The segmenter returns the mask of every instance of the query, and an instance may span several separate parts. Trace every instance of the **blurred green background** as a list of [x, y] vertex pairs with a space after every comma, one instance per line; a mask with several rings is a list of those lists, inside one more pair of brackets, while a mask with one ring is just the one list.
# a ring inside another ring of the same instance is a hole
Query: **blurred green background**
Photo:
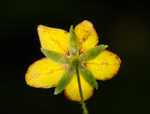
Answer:
[[0, 66], [0, 114], [10, 114], [14, 113], [19, 114], [63, 114], [81, 114], [82, 112], [80, 104], [66, 100], [63, 94], [57, 96], [53, 96], [54, 89], [50, 89], [46, 90], [42, 89], [35, 89], [26, 85], [24, 78], [25, 73], [29, 65], [33, 62], [43, 57], [42, 53], [40, 51], [40, 45], [36, 30], [38, 24], [61, 28], [68, 30], [71, 24], [75, 25], [86, 19], [92, 21], [100, 38], [100, 43], [109, 45], [109, 49], [119, 55], [122, 61], [121, 67], [119, 73], [113, 80], [103, 82], [99, 81], [100, 89], [95, 92], [93, 97], [87, 101], [87, 104], [90, 114], [146, 114], [150, 113], [149, 109], [150, 97], [150, 87], [149, 83], [150, 79], [149, 70], [150, 63], [149, 61], [150, 55], [149, 51], [150, 47], [149, 45], [150, 41], [150, 10], [149, 3], [145, 1], [139, 2], [135, 0], [133, 1], [116, 1], [108, 2], [110, 1], [78, 0], [27, 0], [9, 0], [1, 2], [0, 26], [0, 46], [1, 52], [0, 59], [1, 57]]

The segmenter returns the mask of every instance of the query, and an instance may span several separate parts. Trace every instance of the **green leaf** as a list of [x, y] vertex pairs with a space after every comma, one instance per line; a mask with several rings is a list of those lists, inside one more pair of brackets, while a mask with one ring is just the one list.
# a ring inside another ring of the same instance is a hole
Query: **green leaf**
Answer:
[[91, 71], [90, 71], [85, 67], [81, 65], [80, 64], [79, 68], [82, 75], [82, 76], [85, 80], [86, 81], [93, 87], [97, 89], [98, 89], [98, 84], [96, 80]]
[[41, 52], [47, 57], [53, 61], [57, 63], [64, 64], [70, 63], [69, 62], [69, 58], [68, 60], [67, 56], [64, 55], [56, 52], [55, 51], [51, 51], [43, 48], [41, 48]]
[[69, 46], [69, 51], [71, 55], [77, 55], [78, 53], [78, 40], [73, 28], [73, 26], [71, 26], [70, 29], [70, 33]]
[[69, 83], [73, 78], [74, 72], [74, 71], [73, 67], [72, 67], [68, 68], [68, 69], [63, 75], [58, 84], [56, 88], [55, 87], [54, 95], [56, 95], [62, 92], [64, 89]]
[[109, 46], [107, 45], [99, 45], [99, 46], [92, 48], [81, 54], [81, 59], [82, 61], [86, 61], [96, 58], [96, 56], [97, 56]]

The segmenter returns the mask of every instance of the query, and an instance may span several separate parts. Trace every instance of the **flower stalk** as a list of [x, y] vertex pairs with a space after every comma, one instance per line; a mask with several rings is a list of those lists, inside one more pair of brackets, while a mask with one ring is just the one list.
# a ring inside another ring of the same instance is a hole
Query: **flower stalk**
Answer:
[[82, 91], [81, 83], [79, 74], [79, 70], [78, 67], [79, 69], [78, 65], [80, 64], [76, 64], [75, 68], [76, 70], [77, 77], [79, 90], [81, 101], [82, 108], [83, 110], [83, 114], [88, 114], [88, 111], [86, 105], [84, 101], [84, 99]]

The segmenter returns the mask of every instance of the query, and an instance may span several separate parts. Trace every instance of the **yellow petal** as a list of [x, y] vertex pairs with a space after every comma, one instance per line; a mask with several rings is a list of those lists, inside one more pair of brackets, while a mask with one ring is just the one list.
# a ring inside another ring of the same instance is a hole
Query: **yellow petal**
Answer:
[[109, 51], [106, 50], [101, 53], [94, 59], [87, 62], [86, 63], [87, 68], [93, 73], [96, 79], [101, 80], [105, 80], [113, 78], [117, 73], [120, 67], [121, 60], [120, 59], [117, 55]]
[[42, 58], [44, 59], [41, 59], [35, 62], [31, 65], [29, 67], [26, 73], [25, 79], [27, 84], [30, 86], [38, 88], [50, 88], [56, 86], [65, 70], [65, 67], [55, 63], [50, 60], [46, 58]]
[[[64, 91], [65, 96], [70, 100], [72, 101], [76, 101], [80, 102], [81, 101], [80, 96], [78, 85], [77, 77], [78, 76], [74, 75], [73, 79], [67, 86]], [[85, 100], [89, 99], [93, 94], [93, 89], [82, 77], [81, 75], [80, 78], [81, 84], [84, 100]]]
[[38, 28], [38, 33], [40, 40], [40, 41], [42, 48], [49, 50], [55, 51], [60, 53], [67, 54], [68, 52], [68, 47], [69, 33], [61, 29], [53, 28], [42, 25], [39, 25]]
[[79, 41], [80, 51], [81, 52], [83, 52], [97, 45], [98, 41], [98, 36], [95, 29], [93, 25], [90, 21], [85, 20], [80, 23], [75, 27], [75, 32], [77, 36]]

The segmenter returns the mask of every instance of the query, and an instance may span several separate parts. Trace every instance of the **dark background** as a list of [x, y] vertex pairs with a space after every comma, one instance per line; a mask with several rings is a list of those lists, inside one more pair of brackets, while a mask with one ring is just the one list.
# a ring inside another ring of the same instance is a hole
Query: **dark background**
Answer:
[[149, 3], [144, 1], [140, 2], [136, 1], [113, 1], [111, 2], [107, 1], [103, 2], [90, 0], [51, 0], [47, 1], [31, 0], [9, 0], [1, 2], [0, 27], [0, 100], [0, 114], [9, 114], [13, 113], [20, 114], [62, 114], [60, 113], [69, 114], [81, 114], [82, 111], [79, 103], [71, 102], [66, 99], [63, 94], [57, 96], [53, 96], [53, 89], [47, 89], [49, 90], [31, 88], [25, 84], [24, 78], [26, 70], [31, 63], [43, 57], [42, 53], [40, 51], [40, 45], [36, 30], [38, 24], [61, 28], [68, 30], [71, 24], [75, 25], [85, 19], [92, 21], [100, 37], [100, 43], [107, 44], [109, 45], [109, 50], [111, 50], [119, 55], [122, 61], [120, 70], [117, 76], [110, 81], [100, 82], [100, 89], [95, 92], [93, 97], [87, 101], [88, 111], [92, 114], [146, 114], [150, 113], [149, 106], [150, 108], [150, 83], [149, 85], [150, 78], [149, 67], [150, 63], [149, 61], [150, 55], [149, 51], [150, 47], [149, 45], [150, 41], [150, 10]]

